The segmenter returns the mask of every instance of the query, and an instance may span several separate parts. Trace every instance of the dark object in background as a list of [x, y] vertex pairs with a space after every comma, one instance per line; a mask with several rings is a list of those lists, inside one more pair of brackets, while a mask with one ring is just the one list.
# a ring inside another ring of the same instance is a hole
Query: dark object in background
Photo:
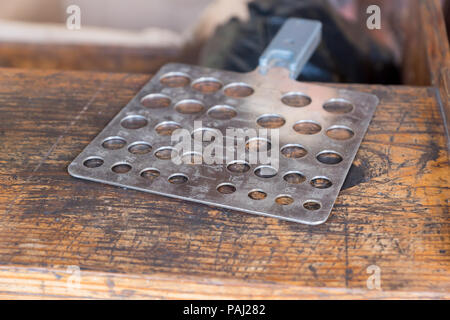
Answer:
[[326, 0], [259, 0], [249, 4], [250, 19], [247, 23], [234, 19], [217, 29], [215, 35], [209, 39], [201, 53], [199, 64], [205, 66], [220, 69], [242, 72], [248, 72], [253, 70], [257, 67], [259, 57], [274, 36], [287, 18], [294, 17], [320, 20], [323, 25], [321, 44], [305, 67], [298, 79], [305, 81], [360, 83], [400, 84], [400, 70], [395, 61], [394, 54], [387, 48], [383, 47], [367, 35], [370, 30], [351, 23], [340, 17]]
[[443, 0], [443, 12], [445, 20], [446, 26], [447, 35], [449, 40], [450, 40], [450, 1], [448, 0]]

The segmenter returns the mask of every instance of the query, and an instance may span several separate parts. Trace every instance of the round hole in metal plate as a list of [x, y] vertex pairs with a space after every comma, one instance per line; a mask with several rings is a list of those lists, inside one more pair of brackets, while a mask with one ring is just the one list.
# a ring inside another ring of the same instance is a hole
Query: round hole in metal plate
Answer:
[[217, 190], [219, 193], [226, 194], [231, 194], [235, 192], [236, 191], [236, 187], [233, 184], [229, 183], [222, 183], [217, 186]]
[[176, 122], [172, 121], [165, 121], [156, 125], [155, 130], [159, 135], [166, 136], [170, 136], [175, 130], [180, 129], [182, 128], [180, 124]]
[[262, 200], [266, 198], [267, 197], [267, 193], [260, 189], [253, 189], [255, 190], [251, 190], [248, 194], [248, 198], [249, 197], [254, 200]]
[[115, 150], [120, 149], [126, 145], [126, 140], [120, 137], [109, 137], [105, 139], [102, 144], [102, 147], [109, 150]]
[[140, 142], [135, 142], [129, 145], [131, 146], [128, 147], [128, 151], [133, 154], [139, 155], [146, 154], [152, 151], [152, 146], [148, 143], [138, 141]]
[[294, 201], [294, 199], [289, 195], [279, 195], [275, 198], [275, 202], [280, 205], [289, 205], [293, 203]]
[[171, 100], [167, 95], [159, 93], [152, 93], [154, 94], [149, 94], [145, 96], [141, 99], [141, 104], [145, 107], [153, 109], [156, 108], [166, 108], [170, 106], [171, 104]]
[[237, 83], [232, 83], [225, 86], [224, 91], [225, 95], [226, 95], [233, 98], [242, 98], [247, 97], [253, 94], [254, 93], [254, 89], [252, 87], [245, 83], [241, 82], [235, 82]]
[[311, 135], [319, 133], [322, 129], [320, 124], [314, 121], [310, 120], [303, 120], [296, 122], [293, 126], [293, 128], [297, 133], [307, 135]]
[[321, 203], [317, 201], [313, 200], [308, 200], [303, 203], [303, 207], [307, 210], [312, 211], [316, 211], [320, 209], [321, 207]]
[[340, 163], [343, 159], [343, 158], [341, 155], [334, 151], [329, 150], [325, 150], [325, 151], [320, 152], [316, 157], [318, 161], [324, 164], [328, 164], [331, 165]]
[[236, 116], [237, 112], [235, 108], [227, 105], [217, 105], [209, 109], [207, 114], [212, 118], [220, 120], [227, 120], [232, 118]]
[[162, 147], [157, 149], [154, 154], [155, 156], [156, 157], [161, 160], [169, 160], [176, 157], [178, 154], [177, 150], [175, 148], [168, 146], [164, 147]]
[[220, 137], [221, 134], [219, 130], [211, 128], [198, 128], [194, 130], [193, 130], [191, 134], [192, 139], [203, 142], [210, 142], [215, 141], [216, 138]]
[[264, 114], [257, 118], [257, 124], [264, 128], [279, 128], [283, 126], [286, 122], [285, 118], [277, 114]]
[[145, 169], [140, 172], [140, 176], [145, 179], [148, 180], [152, 181], [160, 176], [160, 172], [158, 169], [154, 168], [148, 168], [146, 169]]
[[148, 122], [145, 117], [137, 115], [132, 115], [125, 117], [121, 122], [121, 126], [127, 129], [139, 129], [145, 127], [148, 123]]
[[104, 161], [102, 158], [98, 157], [90, 157], [86, 159], [85, 160], [83, 163], [84, 166], [88, 168], [95, 168], [99, 167], [103, 165]]
[[187, 152], [182, 155], [181, 159], [184, 164], [197, 165], [199, 165], [203, 163], [203, 158], [201, 154], [202, 153], [194, 152]]
[[271, 146], [271, 144], [269, 140], [264, 138], [256, 137], [252, 138], [251, 138], [246, 142], [245, 146], [246, 150], [248, 150], [252, 152], [264, 152], [270, 150]]
[[203, 77], [196, 80], [192, 83], [192, 88], [197, 91], [204, 93], [212, 93], [217, 91], [221, 89], [223, 85], [220, 81], [215, 78], [211, 77]]
[[191, 80], [190, 77], [186, 73], [180, 72], [171, 72], [164, 74], [160, 79], [161, 84], [173, 88], [188, 86]]
[[331, 99], [324, 103], [323, 108], [325, 110], [330, 113], [339, 114], [343, 114], [351, 112], [354, 108], [354, 105], [349, 101], [345, 99], [339, 98], [335, 98], [337, 99]]
[[295, 171], [290, 171], [285, 174], [284, 174], [283, 178], [287, 183], [294, 184], [298, 184], [303, 183], [306, 179], [306, 178], [301, 172]]
[[250, 166], [246, 161], [242, 160], [236, 160], [231, 162], [227, 165], [227, 169], [231, 172], [236, 173], [244, 173], [250, 170]]
[[168, 181], [173, 184], [177, 184], [177, 185], [186, 183], [188, 181], [188, 177], [184, 174], [180, 173], [176, 173], [169, 176]]
[[288, 144], [284, 146], [283, 146], [280, 151], [282, 155], [286, 157], [287, 158], [301, 158], [307, 155], [307, 150], [302, 146], [298, 144]]
[[327, 136], [335, 140], [346, 140], [351, 139], [354, 135], [354, 134], [353, 130], [348, 127], [340, 125], [336, 125], [329, 128], [328, 128], [326, 132]]
[[111, 169], [114, 172], [119, 174], [123, 174], [128, 172], [133, 168], [127, 163], [118, 163], [114, 165], [113, 165]]
[[205, 108], [204, 104], [201, 101], [193, 99], [186, 99], [176, 103], [174, 109], [178, 112], [182, 114], [194, 114], [202, 112]]
[[319, 177], [313, 177], [315, 178], [311, 179], [310, 184], [314, 187], [320, 189], [326, 189], [331, 187], [332, 185], [332, 184], [331, 180], [326, 177], [322, 176], [317, 176]]
[[300, 92], [290, 92], [284, 95], [283, 95], [281, 99], [282, 103], [288, 106], [293, 107], [304, 107], [308, 105], [312, 102], [311, 98], [305, 94]]
[[274, 167], [267, 165], [261, 165], [254, 170], [254, 174], [259, 177], [264, 178], [271, 178], [277, 175], [278, 172], [277, 171]]

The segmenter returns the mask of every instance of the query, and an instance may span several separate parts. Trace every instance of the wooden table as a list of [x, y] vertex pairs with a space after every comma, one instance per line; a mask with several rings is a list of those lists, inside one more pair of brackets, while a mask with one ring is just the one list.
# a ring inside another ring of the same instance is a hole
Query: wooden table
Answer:
[[[68, 175], [67, 167], [70, 162], [151, 77], [145, 75], [0, 69], [0, 298], [399, 298], [450, 298], [449, 153], [442, 111], [448, 110], [448, 52], [435, 52], [436, 40], [429, 49], [440, 56], [439, 73], [431, 64], [433, 87], [338, 85], [375, 94], [381, 101], [330, 217], [326, 223], [318, 226], [307, 226], [168, 198], [76, 179]], [[369, 289], [367, 283], [374, 267], [380, 271], [381, 289]]]

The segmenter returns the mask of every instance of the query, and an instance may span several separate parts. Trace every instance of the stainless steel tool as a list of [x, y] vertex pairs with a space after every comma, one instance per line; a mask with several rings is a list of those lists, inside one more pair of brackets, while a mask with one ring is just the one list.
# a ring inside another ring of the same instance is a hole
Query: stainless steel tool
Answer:
[[[329, 215], [378, 103], [377, 96], [364, 93], [294, 81], [320, 41], [321, 24], [315, 20], [289, 19], [261, 57], [258, 70], [244, 74], [181, 64], [169, 64], [164, 66], [117, 115], [68, 167], [69, 173], [75, 177], [260, 215], [313, 225], [325, 222]], [[248, 138], [245, 145], [248, 151], [264, 142], [279, 159], [276, 165], [250, 163], [246, 155], [238, 154], [237, 159], [229, 158], [225, 152], [220, 164], [196, 164], [195, 157], [203, 158], [201, 153], [178, 154], [170, 135], [177, 129], [183, 128], [192, 133], [192, 139], [199, 131], [203, 145], [205, 133], [224, 132], [229, 128], [275, 129], [279, 139]], [[194, 128], [194, 121], [201, 121], [202, 128]], [[173, 160], [186, 158], [190, 161], [177, 162]]]

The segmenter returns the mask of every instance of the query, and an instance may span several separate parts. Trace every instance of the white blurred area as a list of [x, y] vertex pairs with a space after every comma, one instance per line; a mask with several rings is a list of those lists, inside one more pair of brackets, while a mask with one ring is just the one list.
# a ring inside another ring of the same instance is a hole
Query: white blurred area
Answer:
[[[183, 32], [189, 26], [193, 25], [200, 16], [202, 12], [212, 0], [112, 0], [77, 0], [76, 4], [80, 6], [83, 16], [83, 22], [87, 25], [114, 28], [138, 30], [153, 27], [163, 28], [178, 32]], [[67, 6], [75, 2], [67, 0], [61, 0]]]
[[167, 29], [178, 32], [183, 32], [187, 26], [191, 26], [201, 15], [202, 11], [214, 0], [77, 0], [73, 1], [69, 0], [16, 0], [12, 1], [0, 1], [0, 19], [12, 20], [26, 22], [64, 23], [67, 16], [65, 9], [70, 5], [75, 4], [81, 8], [82, 20], [83, 26], [90, 26], [130, 30], [138, 30], [155, 27]]
[[[131, 46], [145, 46], [181, 47], [187, 43], [197, 42], [207, 38], [212, 34], [217, 26], [225, 22], [232, 17], [237, 17], [244, 21], [248, 16], [247, 3], [251, 0], [15, 0], [13, 1], [0, 1], [0, 41], [15, 42], [48, 43], [89, 43]], [[81, 8], [81, 29], [75, 32], [66, 29], [67, 7], [74, 4]]]

